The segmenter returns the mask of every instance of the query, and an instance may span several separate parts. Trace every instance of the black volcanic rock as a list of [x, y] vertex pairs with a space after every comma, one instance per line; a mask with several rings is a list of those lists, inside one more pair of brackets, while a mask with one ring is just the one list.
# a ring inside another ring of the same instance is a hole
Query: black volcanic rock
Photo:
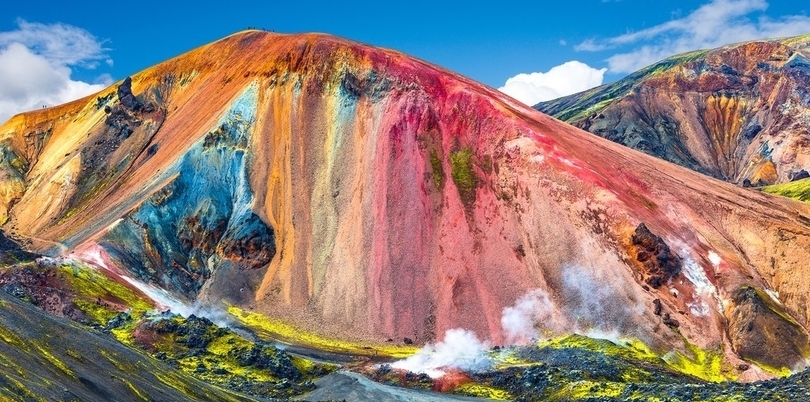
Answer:
[[142, 109], [144, 105], [132, 92], [131, 86], [132, 82], [131, 77], [126, 77], [124, 81], [119, 86], [117, 89], [117, 96], [120, 102], [127, 110], [134, 111], [138, 111]]
[[20, 245], [6, 236], [5, 232], [0, 229], [0, 264], [5, 265], [22, 262], [29, 261], [36, 259], [40, 255], [24, 251]]

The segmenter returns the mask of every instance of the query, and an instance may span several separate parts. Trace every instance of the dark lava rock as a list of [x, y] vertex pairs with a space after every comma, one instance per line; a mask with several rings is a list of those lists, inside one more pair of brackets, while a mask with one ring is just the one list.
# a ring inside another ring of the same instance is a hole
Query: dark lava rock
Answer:
[[145, 322], [142, 326], [142, 331], [151, 331], [155, 333], [163, 335], [168, 334], [174, 334], [176, 342], [189, 348], [190, 355], [197, 355], [201, 352], [216, 338], [222, 335], [228, 331], [227, 329], [218, 327], [205, 317], [198, 317], [192, 315], [184, 319], [177, 317], [170, 317], [153, 321]]
[[745, 129], [743, 133], [742, 133], [745, 138], [749, 140], [749, 141], [754, 139], [762, 130], [762, 126], [758, 124], [752, 124]]
[[106, 327], [109, 329], [114, 329], [119, 327], [132, 320], [131, 314], [124, 312], [120, 312], [106, 323]]
[[7, 293], [17, 298], [30, 303], [31, 300], [26, 290], [18, 283], [7, 283], [3, 285], [3, 290]]
[[234, 352], [237, 362], [242, 366], [250, 366], [262, 369], [268, 369], [278, 378], [296, 381], [300, 379], [302, 375], [300, 371], [293, 365], [289, 354], [272, 346], [256, 343], [251, 347], [238, 350]]
[[131, 88], [132, 82], [131, 77], [126, 77], [122, 83], [117, 89], [117, 95], [120, 103], [127, 109], [131, 111], [138, 111], [142, 109], [144, 105], [132, 92]]
[[796, 172], [792, 172], [790, 175], [789, 180], [791, 181], [795, 181], [803, 179], [810, 178], [810, 173], [803, 169]]
[[251, 212], [250, 216], [228, 229], [221, 240], [218, 246], [219, 253], [225, 258], [242, 263], [250, 268], [260, 268], [266, 266], [272, 259], [276, 252], [274, 231], [255, 214]]
[[0, 285], [4, 291], [49, 313], [59, 317], [68, 318], [78, 322], [86, 322], [88, 316], [74, 305], [74, 295], [61, 278], [52, 271], [35, 264], [16, 269], [0, 270]]
[[216, 336], [216, 332], [219, 328], [214, 325], [211, 321], [204, 317], [196, 317], [195, 315], [191, 315], [184, 321], [184, 325], [179, 328], [178, 334], [186, 336], [183, 338], [181, 337], [178, 341], [193, 349], [204, 349]]
[[658, 316], [661, 316], [663, 308], [662, 304], [660, 299], [655, 299], [654, 301], [653, 299], [654, 309], [654, 314]]
[[0, 264], [5, 265], [30, 261], [32, 261], [40, 256], [40, 255], [28, 252], [22, 249], [22, 247], [16, 242], [6, 236], [5, 232], [0, 229]]
[[163, 319], [155, 321], [146, 323], [145, 325], [147, 329], [152, 330], [159, 334], [176, 333], [180, 324], [174, 320], [166, 319]]
[[671, 317], [669, 313], [665, 313], [662, 319], [663, 323], [667, 326], [673, 329], [675, 329], [679, 327], [679, 322]]
[[636, 248], [637, 252], [636, 257], [637, 261], [641, 263], [645, 269], [646, 283], [654, 288], [658, 288], [680, 273], [682, 268], [682, 261], [676, 254], [672, 253], [669, 247], [660, 236], [655, 235], [648, 229], [644, 223], [640, 223], [632, 236], [632, 243]]

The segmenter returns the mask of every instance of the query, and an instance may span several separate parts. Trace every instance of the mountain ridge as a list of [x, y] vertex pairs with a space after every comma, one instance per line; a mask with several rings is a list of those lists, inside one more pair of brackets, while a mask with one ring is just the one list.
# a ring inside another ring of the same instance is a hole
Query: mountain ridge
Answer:
[[[436, 340], [448, 329], [463, 327], [498, 344], [506, 342], [502, 311], [538, 288], [550, 302], [538, 304], [531, 325], [552, 333], [603, 331], [641, 339], [660, 352], [697, 348], [722, 351], [729, 375], [761, 379], [767, 372], [737, 369], [742, 362], [763, 358], [743, 351], [754, 341], [728, 329], [729, 321], [746, 326], [766, 289], [780, 297], [772, 304], [774, 321], [800, 326], [795, 340], [801, 344], [810, 307], [800, 298], [810, 290], [799, 278], [810, 249], [810, 206], [723, 183], [567, 126], [483, 85], [404, 55], [322, 35], [282, 35], [249, 30], [199, 48], [133, 76], [95, 95], [65, 106], [19, 115], [0, 127], [0, 144], [6, 157], [0, 165], [0, 182], [10, 214], [4, 229], [28, 241], [30, 249], [54, 255], [67, 252], [166, 289], [188, 301], [226, 302], [298, 324], [301, 329], [349, 339], [413, 339], [419, 344]], [[650, 233], [649, 248], [660, 262], [680, 260], [682, 268], [661, 273], [633, 236], [643, 224]], [[800, 367], [806, 351], [785, 349], [779, 358], [763, 366]], [[747, 286], [763, 291], [737, 296]], [[769, 340], [768, 347], [787, 348]]]

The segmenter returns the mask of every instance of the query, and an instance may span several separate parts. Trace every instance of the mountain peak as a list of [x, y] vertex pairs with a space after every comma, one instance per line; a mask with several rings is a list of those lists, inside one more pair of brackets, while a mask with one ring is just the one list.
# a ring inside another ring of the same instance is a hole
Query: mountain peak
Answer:
[[[339, 339], [434, 341], [449, 329], [464, 328], [501, 345], [514, 335], [506, 312], [521, 312], [517, 304], [531, 304], [523, 337], [581, 332], [615, 333], [643, 341], [661, 353], [699, 349], [720, 351], [729, 367], [738, 367], [756, 340], [741, 335], [729, 341], [726, 312], [739, 311], [739, 325], [747, 325], [758, 299], [734, 297], [743, 287], [781, 295], [770, 320], [797, 322], [796, 336], [804, 336], [808, 307], [800, 300], [810, 287], [802, 278], [810, 255], [809, 207], [723, 183], [580, 131], [522, 105], [492, 89], [403, 54], [319, 34], [285, 35], [245, 30], [134, 75], [96, 95], [53, 110], [27, 113], [0, 128], [2, 206], [8, 231], [39, 252], [85, 260], [172, 293], [183, 300], [228, 305], [269, 315], [304, 331]], [[785, 349], [773, 366], [792, 367], [803, 359], [803, 350]], [[741, 375], [757, 378], [766, 375], [754, 368]], [[764, 341], [770, 349], [780, 347], [776, 339]], [[785, 252], [792, 258], [770, 258]]]

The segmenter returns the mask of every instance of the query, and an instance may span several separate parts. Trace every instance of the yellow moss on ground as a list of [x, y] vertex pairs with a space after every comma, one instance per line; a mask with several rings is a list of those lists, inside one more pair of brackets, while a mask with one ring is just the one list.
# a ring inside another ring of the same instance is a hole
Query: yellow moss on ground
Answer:
[[722, 382], [737, 379], [732, 375], [730, 370], [724, 370], [723, 363], [723, 355], [722, 351], [706, 351], [690, 343], [684, 339], [686, 348], [691, 357], [678, 351], [672, 351], [666, 354], [661, 358], [672, 368], [683, 373], [711, 382]]
[[[733, 381], [737, 379], [729, 369], [724, 365], [723, 360], [724, 355], [722, 350], [706, 351], [690, 343], [684, 337], [683, 341], [687, 352], [672, 351], [660, 356], [639, 340], [621, 340], [619, 344], [603, 339], [594, 339], [579, 335], [569, 335], [564, 337], [538, 342], [538, 347], [567, 348], [578, 348], [603, 353], [610, 356], [617, 356], [658, 364], [664, 363], [672, 369], [711, 382]], [[636, 380], [633, 372], [628, 372], [624, 374], [626, 381], [631, 382]]]
[[135, 312], [145, 312], [154, 308], [153, 304], [133, 290], [123, 285], [112, 280], [101, 272], [89, 267], [74, 265], [64, 265], [61, 268], [70, 284], [72, 289], [79, 295], [87, 297], [91, 299], [111, 297], [120, 301]]
[[149, 401], [149, 398], [143, 394], [129, 381], [125, 378], [119, 377], [115, 377], [122, 382], [127, 385], [131, 392], [139, 398], [144, 401]]
[[128, 323], [120, 327], [111, 330], [111, 334], [120, 342], [129, 346], [134, 346], [134, 339], [133, 335], [137, 321], [133, 320]]
[[296, 355], [291, 355], [291, 360], [294, 367], [299, 370], [303, 375], [309, 375], [313, 370], [316, 366], [314, 362]]
[[490, 352], [490, 356], [493, 360], [496, 369], [501, 368], [521, 366], [529, 366], [537, 363], [535, 362], [530, 362], [520, 358], [515, 351], [518, 349], [510, 348], [505, 348], [496, 352], [494, 351]]
[[761, 369], [775, 376], [780, 377], [787, 377], [793, 374], [789, 368], [785, 367], [773, 367], [763, 363], [751, 360], [747, 360], [752, 363]]
[[223, 336], [215, 338], [207, 347], [208, 352], [221, 357], [226, 357], [230, 351], [235, 349], [251, 347], [252, 343], [238, 335], [234, 333], [230, 333]]
[[18, 335], [4, 327], [5, 326], [0, 325], [0, 339], [6, 343], [14, 346], [27, 352], [31, 350], [26, 343], [22, 341], [22, 340]]
[[108, 321], [116, 316], [119, 312], [108, 308], [107, 308], [96, 303], [83, 299], [77, 298], [73, 300], [74, 305], [81, 310], [97, 323], [104, 326]]
[[75, 378], [75, 374], [67, 365], [57, 358], [48, 350], [47, 346], [40, 345], [37, 341], [32, 343], [39, 352], [39, 354], [64, 373], [69, 376]]
[[537, 347], [562, 348], [577, 348], [606, 354], [612, 356], [617, 356], [655, 363], [661, 363], [661, 358], [641, 341], [633, 339], [621, 340], [619, 345], [608, 339], [598, 339], [574, 334], [548, 340], [538, 342]]
[[99, 353], [119, 370], [125, 373], [128, 373], [132, 371], [129, 367], [121, 363], [122, 359], [115, 355], [115, 353], [104, 349], [99, 349]]
[[8, 384], [4, 387], [0, 388], [0, 396], [3, 396], [2, 400], [13, 401], [40, 401], [45, 402], [45, 399], [33, 393], [27, 386], [10, 376], [4, 376], [4, 378]]
[[569, 383], [564, 386], [557, 392], [549, 397], [552, 400], [563, 400], [593, 398], [619, 398], [627, 384], [623, 384], [612, 382], [596, 382], [583, 380]]
[[66, 349], [66, 354], [75, 360], [76, 360], [83, 363], [84, 361], [84, 357], [79, 353], [70, 349]]
[[805, 202], [810, 202], [810, 178], [807, 178], [791, 182], [778, 184], [762, 187], [761, 190], [767, 193], [778, 195]]
[[510, 400], [514, 399], [513, 396], [504, 390], [491, 387], [487, 385], [474, 383], [471, 382], [463, 384], [456, 388], [453, 393], [481, 398], [485, 398], [493, 400]]
[[316, 334], [305, 332], [280, 320], [271, 318], [258, 313], [248, 312], [234, 306], [228, 306], [228, 312], [244, 325], [254, 330], [260, 335], [288, 344], [305, 346], [326, 351], [369, 356], [373, 355], [396, 358], [404, 358], [416, 353], [419, 348], [414, 346], [384, 345], [374, 345], [323, 337]]

